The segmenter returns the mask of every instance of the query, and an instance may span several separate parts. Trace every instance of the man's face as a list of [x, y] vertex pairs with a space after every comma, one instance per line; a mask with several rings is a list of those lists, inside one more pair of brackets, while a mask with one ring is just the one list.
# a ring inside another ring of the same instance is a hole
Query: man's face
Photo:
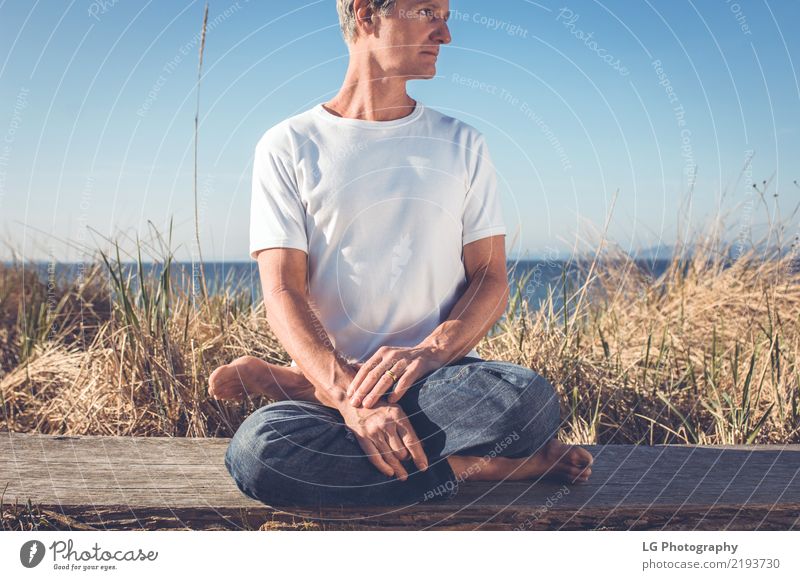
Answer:
[[387, 76], [398, 76], [408, 78], [432, 78], [436, 72], [436, 63], [441, 45], [452, 41], [446, 20], [449, 18], [449, 0], [398, 0], [389, 16], [380, 17], [380, 25], [375, 34], [369, 37], [370, 47]]

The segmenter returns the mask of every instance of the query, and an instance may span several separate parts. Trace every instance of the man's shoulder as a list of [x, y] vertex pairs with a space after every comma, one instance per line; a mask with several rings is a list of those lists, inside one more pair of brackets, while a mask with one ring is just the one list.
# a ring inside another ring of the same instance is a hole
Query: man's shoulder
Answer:
[[426, 111], [431, 121], [432, 126], [440, 131], [449, 133], [451, 137], [455, 137], [466, 142], [473, 142], [482, 137], [481, 131], [471, 124], [459, 118], [447, 114], [437, 109], [426, 106]]
[[256, 146], [257, 150], [284, 151], [291, 151], [294, 135], [301, 134], [310, 129], [313, 118], [313, 109], [309, 109], [286, 118], [278, 122], [266, 129], [259, 139]]

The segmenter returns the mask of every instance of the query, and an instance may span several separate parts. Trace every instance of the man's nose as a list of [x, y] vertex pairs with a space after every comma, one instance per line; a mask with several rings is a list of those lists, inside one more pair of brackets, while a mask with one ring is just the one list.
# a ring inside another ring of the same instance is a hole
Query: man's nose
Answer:
[[438, 26], [435, 32], [433, 37], [437, 42], [441, 42], [443, 44], [447, 44], [451, 42], [452, 38], [446, 21], [442, 20], [440, 26]]

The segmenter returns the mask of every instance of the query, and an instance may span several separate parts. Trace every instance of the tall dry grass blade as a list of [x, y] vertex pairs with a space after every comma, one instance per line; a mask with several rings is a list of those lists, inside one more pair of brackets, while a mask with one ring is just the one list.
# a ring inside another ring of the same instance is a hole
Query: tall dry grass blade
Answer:
[[199, 51], [199, 55], [198, 70], [196, 88], [196, 108], [194, 132], [194, 165], [193, 178], [194, 198], [195, 220], [195, 233], [200, 269], [201, 288], [204, 300], [208, 298], [208, 293], [206, 285], [204, 266], [200, 238], [199, 211], [197, 181], [198, 165], [199, 116], [200, 102], [200, 89], [202, 74], [202, 68], [204, 51], [208, 19], [208, 2], [206, 2], [204, 12]]

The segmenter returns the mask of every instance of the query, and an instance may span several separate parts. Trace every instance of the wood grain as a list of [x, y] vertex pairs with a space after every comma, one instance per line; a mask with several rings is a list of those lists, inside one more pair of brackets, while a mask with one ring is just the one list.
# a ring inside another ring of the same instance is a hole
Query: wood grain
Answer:
[[333, 507], [322, 509], [264, 505], [241, 494], [222, 463], [229, 438], [140, 438], [0, 433], [0, 491], [5, 487], [5, 504], [29, 500], [71, 529], [295, 529], [302, 527], [330, 529], [527, 529], [606, 529], [731, 530], [758, 529], [781, 530], [800, 529], [800, 445], [772, 446], [586, 446], [595, 457], [592, 477], [587, 484], [567, 485], [546, 481], [462, 483], [455, 499], [405, 506]]

